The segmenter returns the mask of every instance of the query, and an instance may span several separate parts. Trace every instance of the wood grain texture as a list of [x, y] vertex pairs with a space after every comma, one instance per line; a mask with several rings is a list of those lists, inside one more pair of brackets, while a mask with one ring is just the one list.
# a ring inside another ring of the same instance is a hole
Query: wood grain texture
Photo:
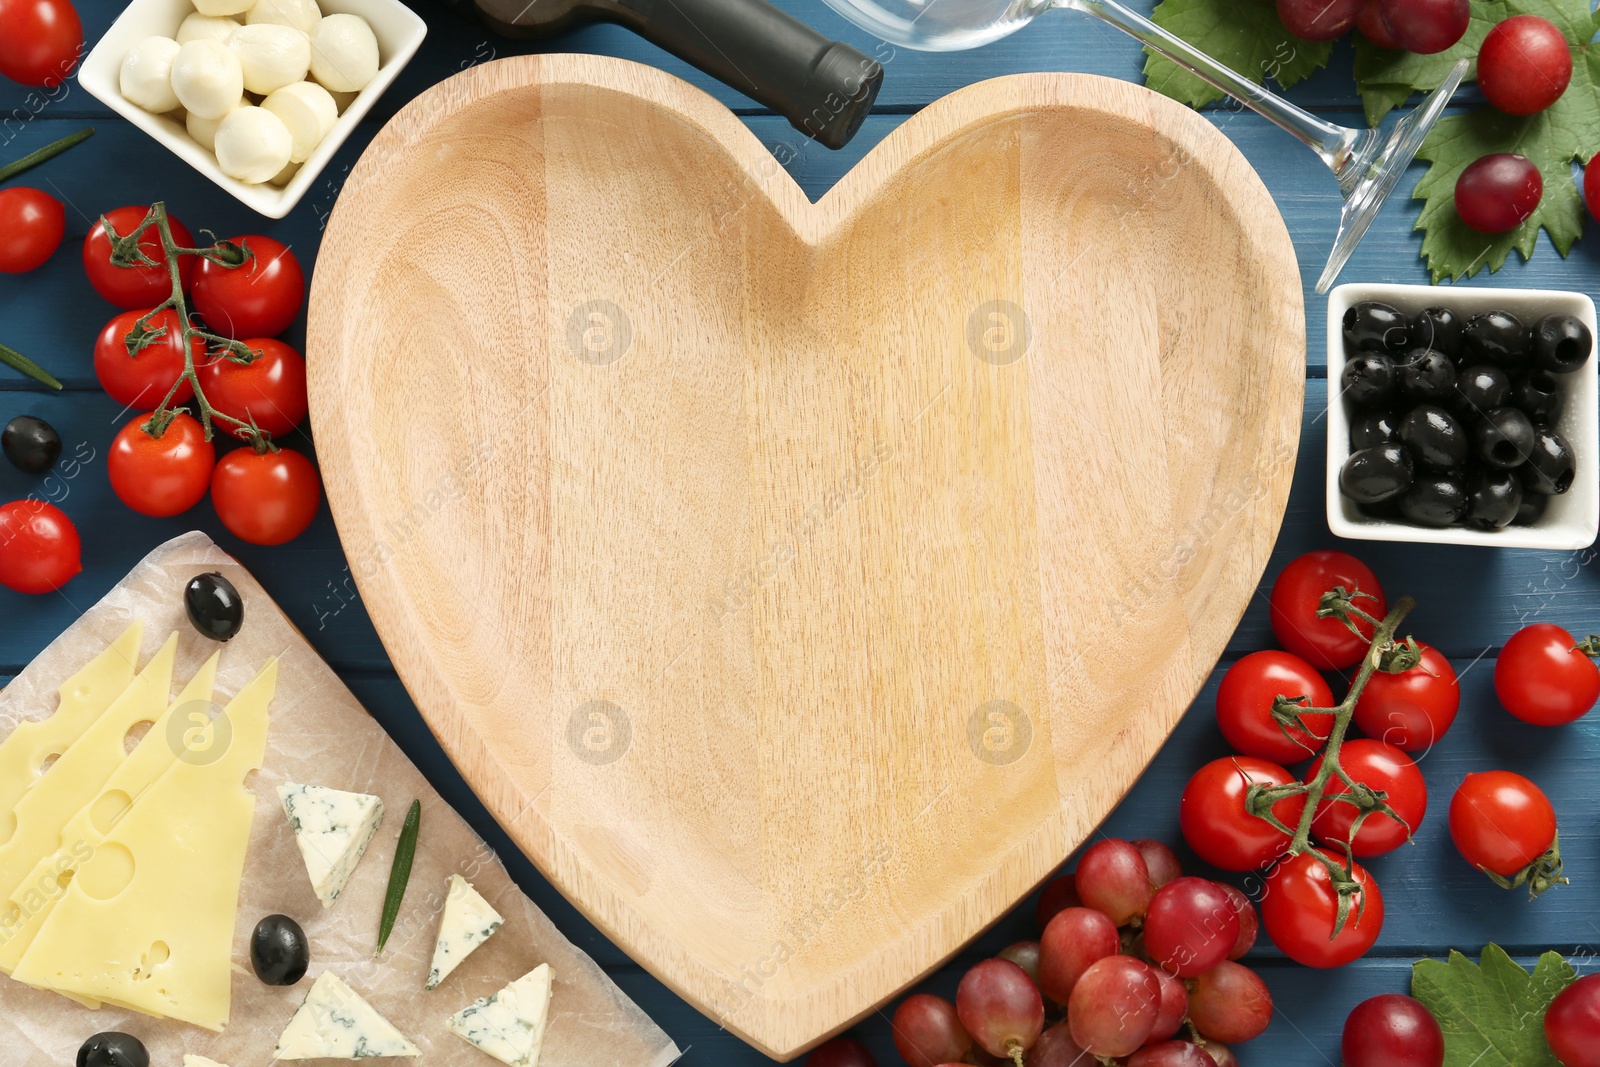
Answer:
[[[1152, 93], [1095, 77], [1026, 75], [964, 89], [906, 122], [815, 206], [730, 113], [676, 78], [620, 61], [544, 56], [486, 64], [432, 89], [399, 114], [354, 168], [322, 244], [307, 323], [314, 413], [331, 503], [364, 598], [413, 695], [445, 748], [518, 843], [603, 930], [680, 993], [757, 1047], [786, 1059], [861, 1016], [955, 951], [1030, 890], [1120, 800], [1205, 678], [1250, 597], [1281, 520], [1299, 434], [1304, 350], [1300, 287], [1289, 237], [1253, 171], [1211, 125]], [[1129, 670], [1121, 649], [1158, 643], [1168, 654]], [[1202, 270], [1219, 281], [1202, 294], [1184, 280]], [[454, 240], [416, 244], [434, 226]], [[454, 500], [450, 522], [426, 520]]]

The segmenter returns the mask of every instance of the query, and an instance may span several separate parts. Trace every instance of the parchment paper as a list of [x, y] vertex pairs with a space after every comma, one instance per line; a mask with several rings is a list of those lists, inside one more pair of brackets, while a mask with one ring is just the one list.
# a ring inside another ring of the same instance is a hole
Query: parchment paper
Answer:
[[[274, 654], [281, 658], [266, 764], [251, 782], [257, 801], [235, 935], [232, 1021], [224, 1035], [111, 1008], [96, 1012], [0, 976], [0, 1060], [9, 1067], [71, 1064], [82, 1041], [99, 1030], [123, 1030], [144, 1041], [156, 1067], [178, 1067], [184, 1052], [203, 1055], [234, 1067], [266, 1067], [279, 1035], [322, 970], [334, 970], [422, 1050], [421, 1058], [386, 1062], [471, 1067], [496, 1063], [447, 1031], [444, 1020], [479, 997], [488, 997], [541, 963], [550, 963], [555, 977], [552, 1020], [540, 1067], [664, 1067], [679, 1056], [674, 1043], [522, 894], [492, 851], [445, 802], [283, 615], [247, 571], [200, 533], [190, 533], [158, 548], [48, 648], [0, 696], [0, 738], [22, 720], [44, 718], [57, 707], [56, 688], [137, 618], [145, 620], [142, 666], [174, 629], [181, 635], [175, 691], [218, 646], [195, 633], [183, 611], [181, 589], [197, 573], [220, 570], [239, 590], [246, 604], [244, 628], [222, 651], [215, 700], [220, 707]], [[325, 912], [315, 896], [275, 790], [287, 780], [379, 795], [387, 808], [383, 823], [341, 899]], [[449, 878], [459, 872], [506, 918], [506, 925], [435, 991], [423, 992]], [[308, 978], [292, 988], [267, 988], [249, 971], [248, 938], [257, 920], [271, 913], [288, 914], [303, 925], [313, 948]], [[373, 960], [378, 922], [399, 831], [413, 798], [423, 801], [422, 834], [404, 909], [383, 958]]]

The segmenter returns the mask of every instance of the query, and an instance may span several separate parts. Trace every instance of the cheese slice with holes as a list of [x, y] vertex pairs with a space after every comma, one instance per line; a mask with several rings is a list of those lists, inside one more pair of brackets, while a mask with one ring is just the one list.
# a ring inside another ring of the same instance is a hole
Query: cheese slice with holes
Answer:
[[177, 759], [185, 741], [208, 723], [220, 651], [204, 664], [131, 753], [116, 768], [96, 796], [70, 819], [59, 834], [57, 848], [41, 860], [9, 897], [10, 910], [0, 917], [0, 971], [11, 974], [59, 899], [62, 890], [103, 839], [136, 801]]
[[504, 925], [504, 919], [476, 890], [465, 878], [453, 873], [449, 879], [447, 900], [442, 912], [440, 927], [426, 989], [434, 990], [473, 952], [480, 947]]
[[47, 719], [21, 722], [0, 745], [0, 842], [10, 836], [8, 817], [29, 785], [33, 784], [45, 759], [61, 754], [118, 698], [133, 680], [143, 635], [143, 622], [135, 622], [97, 657], [60, 686], [58, 709]]
[[268, 709], [276, 687], [277, 661], [273, 659], [198, 736], [188, 739], [178, 759], [138, 800], [104, 838], [78, 872], [16, 968], [14, 977], [28, 984], [218, 1031], [225, 1029], [231, 1009], [232, 952], [240, 889], [256, 799], [244, 780], [265, 758], [269, 722]]
[[277, 790], [307, 869], [313, 889], [325, 909], [332, 907], [348, 883], [383, 819], [384, 807], [379, 797], [322, 787], [287, 783]]
[[420, 1056], [420, 1051], [391, 1024], [336, 975], [329, 970], [318, 977], [302, 1005], [281, 1035], [273, 1057], [278, 1060], [395, 1058]]
[[455, 1034], [493, 1058], [511, 1067], [537, 1067], [546, 1033], [552, 994], [552, 973], [548, 964], [543, 964], [490, 998], [477, 1001], [447, 1021], [447, 1027]]

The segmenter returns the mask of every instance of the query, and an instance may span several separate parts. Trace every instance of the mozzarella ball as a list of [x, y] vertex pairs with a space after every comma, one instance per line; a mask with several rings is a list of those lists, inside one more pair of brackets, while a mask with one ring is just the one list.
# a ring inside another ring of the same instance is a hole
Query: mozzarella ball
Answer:
[[330, 15], [322, 19], [311, 36], [311, 71], [316, 80], [329, 90], [336, 92], [360, 92], [372, 79], [379, 69], [379, 53], [376, 39], [369, 25], [358, 16], [343, 13]]
[[236, 55], [225, 45], [214, 40], [200, 39], [182, 45], [172, 67], [172, 88], [189, 115], [204, 119], [219, 120], [236, 107], [244, 89], [242, 67]]
[[344, 92], [330, 91], [330, 95], [335, 101], [339, 113], [341, 116], [360, 94], [356, 92]]
[[300, 169], [301, 164], [296, 162], [290, 162], [279, 173], [269, 180], [269, 184], [280, 187], [286, 186]]
[[269, 181], [289, 164], [293, 146], [293, 136], [277, 116], [258, 106], [244, 106], [233, 111], [223, 118], [215, 133], [215, 151], [220, 167], [226, 175], [249, 184], [259, 184]]
[[196, 12], [187, 16], [179, 26], [176, 36], [177, 42], [181, 45], [200, 39], [207, 39], [225, 43], [234, 31], [241, 27], [241, 23], [231, 18], [206, 16]]
[[200, 14], [212, 17], [224, 17], [242, 14], [252, 6], [255, 0], [194, 0], [194, 6]]
[[316, 0], [258, 0], [246, 13], [246, 23], [251, 24], [275, 24], [289, 26], [310, 36], [323, 16]]
[[180, 105], [171, 83], [172, 65], [180, 49], [177, 41], [163, 37], [150, 37], [136, 45], [125, 56], [119, 74], [119, 85], [122, 95], [137, 106], [156, 114], [173, 111]]
[[290, 159], [294, 163], [303, 163], [332, 129], [338, 118], [337, 105], [326, 89], [313, 82], [298, 82], [277, 90], [266, 98], [261, 106], [279, 117], [293, 137], [294, 144]]
[[231, 36], [227, 44], [242, 64], [244, 85], [249, 92], [265, 96], [282, 87], [305, 79], [311, 60], [311, 46], [306, 35], [295, 29], [277, 24], [261, 23], [242, 27]]
[[[215, 153], [215, 138], [217, 129], [225, 115], [214, 119], [201, 119], [190, 113], [186, 118], [185, 124], [188, 133], [193, 140], [208, 151]], [[229, 113], [239, 107], [246, 106], [248, 102], [242, 97], [229, 109]]]

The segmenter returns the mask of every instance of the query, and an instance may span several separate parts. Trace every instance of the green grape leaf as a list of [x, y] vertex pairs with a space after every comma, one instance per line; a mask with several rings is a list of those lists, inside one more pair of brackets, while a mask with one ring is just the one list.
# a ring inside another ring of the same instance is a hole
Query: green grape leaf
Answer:
[[1543, 1018], [1550, 1001], [1575, 979], [1575, 971], [1557, 951], [1541, 955], [1531, 975], [1496, 944], [1486, 945], [1478, 965], [1456, 950], [1451, 952], [1448, 961], [1421, 960], [1413, 968], [1412, 995], [1424, 1004], [1440, 1023], [1445, 1039], [1445, 1067], [1560, 1067], [1543, 1035]]
[[1443, 52], [1427, 55], [1378, 48], [1358, 33], [1354, 35], [1355, 47], [1354, 73], [1369, 124], [1376, 126], [1389, 110], [1400, 105], [1415, 91], [1429, 91], [1438, 87], [1458, 59], [1465, 58], [1473, 64], [1466, 78], [1474, 79], [1476, 58], [1485, 37], [1493, 26], [1513, 14], [1505, 0], [1472, 0], [1469, 26], [1461, 41]]
[[[1160, 0], [1152, 14], [1153, 21], [1235, 71], [1260, 84], [1268, 77], [1284, 88], [1296, 84], [1327, 63], [1333, 49], [1330, 42], [1313, 43], [1300, 40], [1286, 31], [1272, 4], [1253, 0]], [[1145, 80], [1148, 87], [1196, 108], [1224, 99], [1226, 94], [1146, 47]]]

